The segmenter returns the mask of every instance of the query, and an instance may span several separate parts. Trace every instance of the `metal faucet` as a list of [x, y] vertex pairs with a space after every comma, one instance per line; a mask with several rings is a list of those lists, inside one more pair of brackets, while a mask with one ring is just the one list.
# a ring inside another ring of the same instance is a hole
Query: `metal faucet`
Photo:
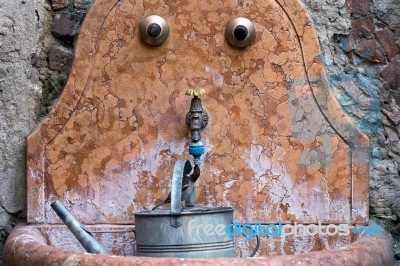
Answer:
[[[202, 142], [200, 142], [201, 138], [201, 130], [207, 126], [208, 122], [208, 115], [204, 109], [199, 96], [206, 94], [204, 89], [191, 89], [186, 92], [186, 95], [193, 96], [189, 111], [186, 116], [186, 122], [191, 131], [191, 138], [192, 142], [189, 146], [189, 154], [194, 157], [194, 168], [189, 161], [178, 161], [175, 166], [174, 171], [171, 189], [171, 191], [164, 201], [156, 205], [152, 210], [154, 210], [167, 203], [171, 203], [171, 213], [180, 213], [180, 205], [182, 201], [185, 201], [185, 207], [195, 207], [195, 197], [194, 184], [200, 175], [200, 168], [199, 166], [201, 162], [200, 158], [203, 153], [204, 155], [204, 146]], [[177, 198], [180, 198], [180, 201], [176, 201]], [[175, 198], [175, 201], [171, 200]]]
[[191, 138], [192, 142], [189, 147], [189, 152], [194, 158], [194, 164], [199, 166], [200, 162], [200, 157], [204, 152], [204, 145], [200, 142], [201, 138], [201, 130], [205, 128], [208, 123], [209, 117], [207, 113], [204, 109], [202, 105], [201, 99], [198, 97], [205, 94], [205, 89], [191, 89], [186, 92], [186, 95], [193, 96], [193, 98], [191, 102], [190, 109], [186, 116], [186, 122], [191, 131]]

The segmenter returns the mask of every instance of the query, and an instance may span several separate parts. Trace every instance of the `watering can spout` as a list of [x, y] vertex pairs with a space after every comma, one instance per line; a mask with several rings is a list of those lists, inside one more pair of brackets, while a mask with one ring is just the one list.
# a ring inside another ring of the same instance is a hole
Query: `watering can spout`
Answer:
[[76, 219], [66, 208], [59, 200], [52, 202], [51, 206], [57, 214], [82, 245], [88, 253], [103, 254], [108, 254], [108, 251], [104, 247], [100, 245], [94, 237], [89, 230], [88, 230], [80, 223]]

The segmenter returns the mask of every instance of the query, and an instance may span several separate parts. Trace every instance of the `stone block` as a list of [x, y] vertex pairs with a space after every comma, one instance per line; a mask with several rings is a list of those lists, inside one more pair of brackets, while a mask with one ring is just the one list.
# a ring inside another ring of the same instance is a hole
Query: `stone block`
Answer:
[[351, 17], [356, 18], [368, 15], [369, 11], [370, 4], [370, 0], [347, 0], [347, 7], [349, 14], [350, 12]]
[[356, 37], [360, 37], [371, 36], [375, 29], [374, 23], [372, 17], [364, 17], [360, 18], [352, 20], [352, 34]]
[[55, 15], [53, 20], [52, 31], [53, 35], [59, 38], [72, 38], [76, 36], [79, 31], [80, 24], [83, 17], [81, 13], [71, 12], [64, 12]]
[[64, 8], [68, 6], [69, 4], [69, 0], [52, 0], [51, 3], [53, 10], [56, 10]]
[[71, 50], [64, 47], [60, 45], [54, 44], [49, 48], [48, 53], [48, 58], [49, 68], [52, 70], [57, 70], [61, 71], [66, 69], [71, 65], [72, 59], [73, 54]]
[[351, 33], [350, 35], [344, 36], [338, 36], [336, 39], [339, 45], [338, 48], [340, 49], [335, 49], [336, 53], [337, 56], [339, 57], [344, 54], [342, 53], [344, 52], [346, 53], [351, 51], [354, 50], [355, 39], [353, 35]]
[[391, 30], [387, 29], [379, 31], [377, 31], [376, 34], [377, 37], [382, 46], [385, 50], [387, 54], [387, 55], [390, 60], [400, 52], [400, 49], [398, 45], [395, 40], [395, 35]]
[[92, 0], [75, 0], [74, 2], [74, 6], [77, 8], [83, 9], [87, 9], [91, 4], [94, 1]]
[[398, 55], [385, 67], [381, 73], [382, 78], [389, 84], [391, 89], [396, 90], [398, 90], [400, 85], [400, 55]]
[[363, 61], [367, 60], [373, 62], [381, 63], [385, 63], [386, 61], [385, 57], [384, 56], [378, 49], [375, 40], [369, 39], [360, 39], [355, 46], [355, 54], [356, 54], [361, 57], [362, 62]]

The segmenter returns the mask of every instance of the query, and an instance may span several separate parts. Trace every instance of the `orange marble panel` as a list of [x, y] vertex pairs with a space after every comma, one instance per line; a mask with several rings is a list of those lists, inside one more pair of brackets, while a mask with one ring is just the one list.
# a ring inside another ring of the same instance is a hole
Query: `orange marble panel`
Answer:
[[[235, 220], [243, 222], [366, 223], [368, 218], [368, 139], [358, 131], [337, 103], [327, 83], [316, 35], [306, 11], [300, 1], [269, 0], [235, 1], [96, 0], [87, 16], [79, 37], [72, 71], [62, 96], [51, 114], [28, 139], [28, 222], [55, 223], [59, 221], [49, 204], [59, 198], [83, 223], [134, 223], [133, 212], [150, 208], [168, 195], [174, 162], [180, 159], [188, 159], [189, 132], [185, 122], [185, 114], [189, 110], [190, 98], [184, 95], [188, 88], [205, 88], [203, 104], [210, 117], [209, 125], [203, 130], [202, 139], [207, 149], [201, 166], [202, 174], [197, 184], [196, 199], [199, 204], [213, 206], [231, 206], [235, 208]], [[224, 28], [228, 21], [239, 16], [247, 17], [256, 24], [257, 36], [254, 44], [244, 49], [233, 48], [224, 40]], [[154, 13], [165, 18], [170, 27], [170, 36], [166, 43], [158, 47], [149, 47], [140, 41], [137, 28], [141, 18]]]

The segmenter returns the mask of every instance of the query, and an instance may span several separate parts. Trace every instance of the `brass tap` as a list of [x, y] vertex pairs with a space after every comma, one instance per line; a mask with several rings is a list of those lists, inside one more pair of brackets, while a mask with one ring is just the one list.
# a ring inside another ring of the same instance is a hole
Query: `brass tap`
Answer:
[[190, 89], [186, 91], [186, 95], [191, 96], [201, 96], [205, 95], [205, 89]]

